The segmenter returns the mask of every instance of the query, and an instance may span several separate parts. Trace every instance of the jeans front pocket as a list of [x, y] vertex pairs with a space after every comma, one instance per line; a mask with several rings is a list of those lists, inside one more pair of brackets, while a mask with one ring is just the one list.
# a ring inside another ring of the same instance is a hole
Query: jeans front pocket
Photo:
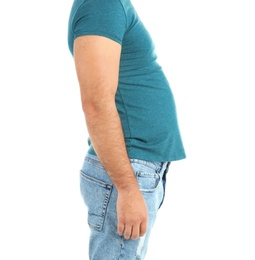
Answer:
[[103, 228], [105, 217], [109, 201], [113, 186], [112, 184], [109, 184], [102, 181], [94, 178], [81, 171], [80, 174], [80, 186], [81, 194], [83, 198], [84, 202], [88, 209], [88, 223], [91, 228], [101, 231]]
[[153, 173], [146, 172], [142, 171], [137, 171], [136, 174], [137, 181], [140, 189], [143, 192], [154, 192], [157, 188], [159, 186], [160, 180], [160, 174], [155, 172]]

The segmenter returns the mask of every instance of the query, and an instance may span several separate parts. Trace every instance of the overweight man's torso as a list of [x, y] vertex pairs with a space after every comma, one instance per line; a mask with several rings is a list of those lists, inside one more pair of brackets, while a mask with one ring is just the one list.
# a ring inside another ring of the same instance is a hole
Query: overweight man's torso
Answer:
[[[70, 16], [68, 37], [70, 50], [73, 54], [73, 42], [76, 37], [84, 35], [99, 35], [110, 38], [122, 45], [120, 61], [119, 76], [118, 86], [116, 96], [116, 106], [121, 119], [124, 134], [129, 158], [134, 158], [152, 161], [172, 161], [185, 158], [185, 154], [179, 129], [174, 99], [170, 87], [169, 83], [161, 67], [158, 63], [154, 45], [150, 35], [141, 21], [131, 2], [127, 0], [75, 0], [73, 6]], [[96, 154], [90, 143], [89, 154]]]

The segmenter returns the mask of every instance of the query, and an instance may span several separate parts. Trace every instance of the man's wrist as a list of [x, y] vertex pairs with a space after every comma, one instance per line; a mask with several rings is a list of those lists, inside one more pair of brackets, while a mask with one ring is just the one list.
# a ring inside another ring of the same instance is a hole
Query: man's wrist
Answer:
[[139, 190], [139, 187], [136, 179], [135, 179], [131, 183], [129, 179], [128, 183], [123, 180], [124, 181], [120, 183], [116, 185], [115, 185], [118, 192], [125, 193], [131, 193], [136, 191]]

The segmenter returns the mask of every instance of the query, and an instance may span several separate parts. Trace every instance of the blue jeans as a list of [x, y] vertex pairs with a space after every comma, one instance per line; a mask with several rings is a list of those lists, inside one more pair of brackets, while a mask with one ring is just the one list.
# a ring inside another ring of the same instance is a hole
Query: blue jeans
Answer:
[[89, 260], [118, 260], [122, 259], [127, 260], [144, 259], [147, 250], [149, 237], [158, 211], [164, 199], [166, 176], [170, 162], [150, 162], [137, 159], [130, 159], [131, 164], [148, 209], [148, 229], [145, 235], [135, 240], [127, 240], [122, 236], [117, 233], [117, 215], [116, 211], [117, 191], [111, 180], [97, 157], [87, 153], [80, 174], [80, 184], [81, 194], [88, 210], [88, 222], [90, 229], [89, 256]]

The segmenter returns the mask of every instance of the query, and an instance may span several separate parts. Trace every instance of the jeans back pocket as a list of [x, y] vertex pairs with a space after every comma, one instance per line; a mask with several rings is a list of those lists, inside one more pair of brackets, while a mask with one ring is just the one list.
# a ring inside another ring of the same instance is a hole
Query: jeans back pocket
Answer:
[[80, 186], [81, 194], [83, 198], [84, 202], [88, 209], [88, 223], [90, 227], [99, 231], [103, 230], [103, 226], [108, 205], [113, 186], [112, 184], [109, 184], [102, 181], [94, 178], [81, 171], [80, 174]]

